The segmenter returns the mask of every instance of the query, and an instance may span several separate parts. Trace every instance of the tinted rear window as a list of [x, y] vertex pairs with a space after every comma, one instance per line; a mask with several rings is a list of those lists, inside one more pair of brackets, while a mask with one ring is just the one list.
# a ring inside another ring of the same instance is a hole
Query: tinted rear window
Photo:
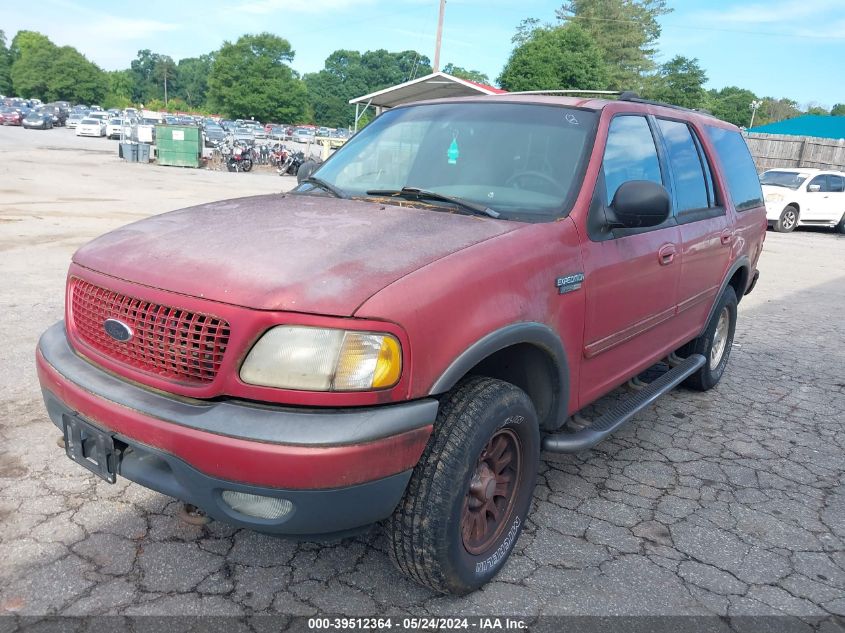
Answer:
[[742, 211], [763, 205], [763, 197], [759, 179], [754, 163], [744, 140], [739, 132], [710, 126], [705, 126], [707, 134], [714, 146], [720, 162], [722, 171], [727, 182], [729, 193], [737, 211]]

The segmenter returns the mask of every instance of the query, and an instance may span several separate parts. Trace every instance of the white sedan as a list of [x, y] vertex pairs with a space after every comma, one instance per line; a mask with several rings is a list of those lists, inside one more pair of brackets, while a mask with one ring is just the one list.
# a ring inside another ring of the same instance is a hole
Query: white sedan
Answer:
[[80, 121], [76, 128], [76, 136], [91, 136], [102, 137], [106, 135], [106, 123], [104, 120], [95, 118], [85, 118]]
[[827, 170], [797, 168], [789, 169], [784, 168], [768, 170], [761, 175], [760, 180], [764, 195], [768, 222], [777, 232], [790, 232], [798, 226], [818, 226], [833, 227], [841, 233], [845, 233], [845, 173]]
[[110, 139], [120, 139], [122, 129], [124, 130], [124, 134], [128, 137], [131, 133], [131, 129], [128, 120], [125, 120], [117, 118], [111, 118], [106, 125], [106, 136]]

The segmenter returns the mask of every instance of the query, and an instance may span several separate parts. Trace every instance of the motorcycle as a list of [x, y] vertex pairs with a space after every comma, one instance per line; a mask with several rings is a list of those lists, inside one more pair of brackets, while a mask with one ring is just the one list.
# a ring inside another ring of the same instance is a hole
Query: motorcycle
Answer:
[[288, 175], [296, 176], [302, 164], [306, 160], [304, 152], [302, 150], [289, 154], [281, 164], [278, 171], [279, 176]]
[[248, 172], [252, 169], [253, 165], [250, 148], [247, 147], [235, 146], [226, 161], [228, 171], [233, 172], [240, 172], [238, 171]]

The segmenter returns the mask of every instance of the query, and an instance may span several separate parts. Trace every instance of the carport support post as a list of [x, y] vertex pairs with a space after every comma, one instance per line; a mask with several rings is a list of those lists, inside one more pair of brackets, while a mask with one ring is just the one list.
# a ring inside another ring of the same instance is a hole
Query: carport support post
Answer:
[[366, 103], [363, 110], [359, 112], [360, 103], [356, 103], [356, 113], [354, 125], [354, 132], [358, 132], [358, 123], [361, 117], [367, 110], [372, 102], [372, 99]]

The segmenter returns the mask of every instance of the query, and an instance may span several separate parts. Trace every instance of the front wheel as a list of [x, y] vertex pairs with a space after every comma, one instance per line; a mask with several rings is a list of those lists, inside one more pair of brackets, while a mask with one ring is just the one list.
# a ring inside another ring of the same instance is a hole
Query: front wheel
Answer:
[[845, 214], [843, 214], [843, 215], [839, 222], [835, 227], [835, 231], [841, 234], [845, 234]]
[[253, 166], [253, 162], [252, 160], [247, 158], [242, 161], [242, 163], [241, 168], [243, 172], [250, 172]]
[[509, 556], [524, 526], [536, 482], [540, 448], [539, 426], [534, 406], [524, 391], [509, 383], [487, 377], [470, 377], [447, 394], [441, 404], [432, 435], [420, 461], [415, 468], [404, 496], [387, 525], [388, 549], [393, 563], [408, 577], [439, 592], [463, 595], [482, 586], [497, 574]]
[[792, 232], [797, 225], [798, 217], [798, 211], [795, 206], [789, 205], [782, 212], [774, 226], [774, 230], [777, 232]]

